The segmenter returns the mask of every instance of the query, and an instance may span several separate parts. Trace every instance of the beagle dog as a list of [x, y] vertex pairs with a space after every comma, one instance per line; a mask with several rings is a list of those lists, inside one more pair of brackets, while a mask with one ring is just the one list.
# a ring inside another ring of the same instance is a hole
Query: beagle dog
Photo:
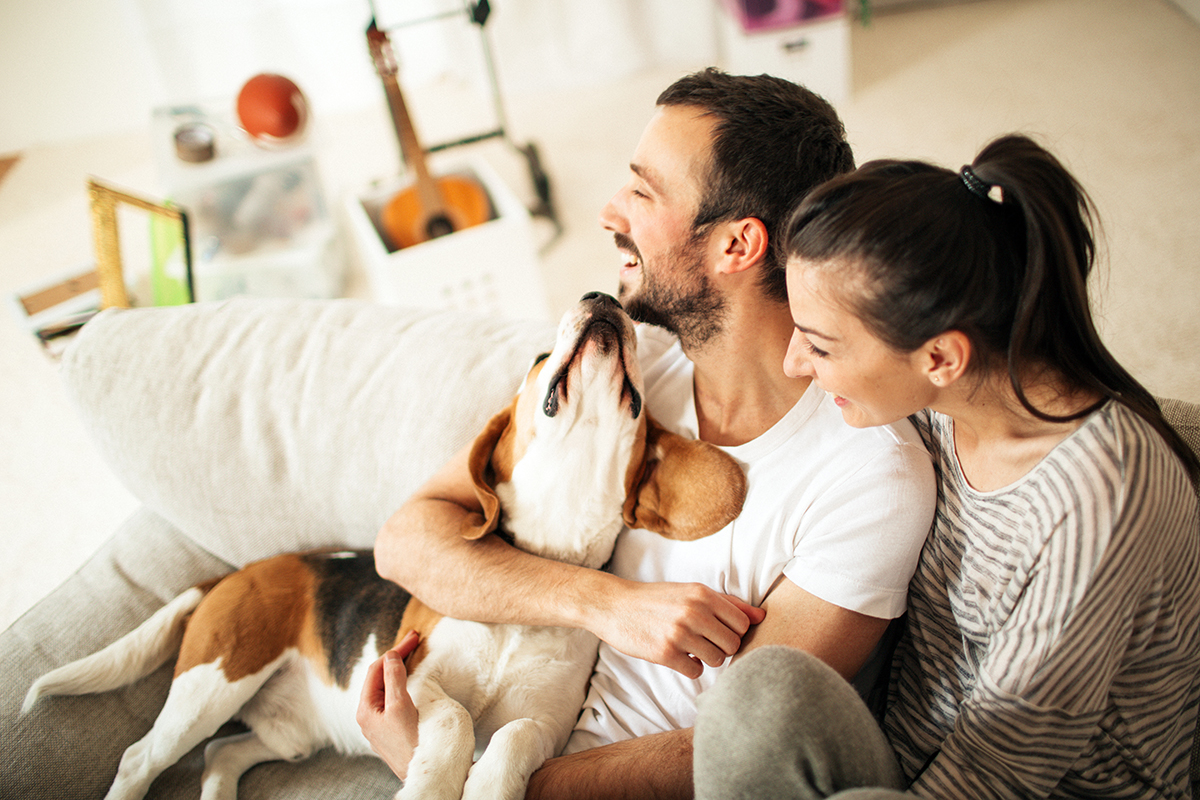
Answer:
[[[126, 750], [107, 798], [142, 798], [156, 776], [231, 719], [241, 719], [249, 731], [208, 743], [202, 786], [203, 799], [234, 798], [241, 774], [267, 760], [299, 760], [328, 745], [346, 754], [372, 755], [355, 717], [367, 666], [415, 629], [421, 642], [408, 659], [409, 689], [419, 712], [419, 741], [399, 798], [520, 798], [533, 771], [565, 745], [582, 705], [599, 641], [586, 630], [475, 623], [442, 617], [376, 573], [371, 551], [289, 553], [253, 563], [223, 578], [187, 590], [126, 636], [92, 655], [54, 670], [34, 682], [25, 699], [26, 710], [42, 696], [102, 692], [136, 681], [176, 654], [175, 676], [163, 709], [150, 732]], [[495, 531], [531, 553], [597, 569], [609, 559], [622, 522], [676, 539], [696, 539], [719, 531], [739, 514], [746, 491], [745, 474], [731, 457], [707, 443], [684, 439], [657, 426], [645, 413], [633, 325], [614, 298], [591, 292], [563, 316], [554, 350], [535, 361], [512, 405], [492, 419], [473, 444], [468, 464], [483, 513], [471, 515], [461, 534], [474, 539]], [[487, 746], [473, 765], [477, 742]]]

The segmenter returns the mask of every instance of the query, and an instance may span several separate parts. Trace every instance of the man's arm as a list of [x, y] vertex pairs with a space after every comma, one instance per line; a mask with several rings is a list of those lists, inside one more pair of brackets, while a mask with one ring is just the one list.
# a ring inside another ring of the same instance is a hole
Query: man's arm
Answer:
[[[692, 729], [684, 729], [632, 739], [550, 760], [531, 776], [526, 797], [541, 800], [556, 798], [690, 798], [692, 794]], [[763, 604], [770, 607], [766, 622], [755, 628], [743, 651], [768, 644], [784, 644], [809, 649], [826, 659], [831, 654], [838, 670], [850, 679], [871, 651], [888, 623], [835, 607], [782, 579]], [[412, 636], [397, 648], [398, 657], [388, 660], [382, 658], [371, 667], [357, 718], [374, 749], [402, 778], [416, 740], [416, 713], [405, 689], [406, 675], [401, 657], [416, 644]]]
[[[692, 729], [686, 729], [632, 739], [553, 759], [533, 774], [526, 797], [541, 800], [557, 798], [690, 798], [692, 794]], [[787, 645], [810, 652], [827, 662], [849, 681], [861, 669], [891, 621], [874, 618], [833, 605], [801, 589], [786, 578], [782, 577], [763, 603], [767, 618], [750, 630], [738, 655], [768, 644]]]
[[461, 451], [414, 495], [381, 529], [375, 544], [376, 568], [382, 576], [402, 586], [436, 611], [457, 618], [496, 623], [563, 626], [587, 629], [623, 653], [666, 666], [692, 678], [699, 677], [705, 663], [715, 667], [738, 650], [751, 623], [760, 621], [762, 612], [737, 599], [697, 584], [640, 584], [603, 572], [536, 557], [511, 546], [493, 534], [471, 541], [458, 535], [466, 519], [481, 512], [467, 468], [469, 447]]
[[785, 577], [781, 577], [763, 603], [767, 618], [748, 633], [736, 658], [757, 647], [772, 644], [786, 645], [809, 652], [827, 663], [849, 682], [864, 665], [892, 620], [872, 617], [829, 603], [804, 590]]
[[[692, 730], [667, 732], [621, 742], [549, 761], [531, 777], [526, 796], [532, 798], [571, 798], [575, 800], [594, 798], [690, 798], [692, 794]], [[403, 660], [417, 645], [417, 634], [410, 634], [403, 642], [371, 665], [364, 682], [357, 714], [357, 721], [376, 754], [403, 780], [418, 739], [418, 713], [407, 691], [407, 673]]]
[[527, 800], [552, 800], [556, 798], [570, 798], [574, 800], [639, 800], [646, 798], [687, 800], [693, 796], [692, 775], [692, 729], [683, 729], [644, 736], [549, 760], [531, 776], [526, 793]]

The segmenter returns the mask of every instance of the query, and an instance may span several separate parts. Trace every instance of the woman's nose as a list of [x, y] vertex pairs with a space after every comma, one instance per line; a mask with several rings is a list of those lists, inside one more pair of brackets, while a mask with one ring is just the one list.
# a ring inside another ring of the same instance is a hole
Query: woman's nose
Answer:
[[784, 371], [787, 376], [792, 378], [807, 377], [812, 377], [814, 373], [812, 365], [798, 331], [794, 331], [790, 340], [784, 361]]

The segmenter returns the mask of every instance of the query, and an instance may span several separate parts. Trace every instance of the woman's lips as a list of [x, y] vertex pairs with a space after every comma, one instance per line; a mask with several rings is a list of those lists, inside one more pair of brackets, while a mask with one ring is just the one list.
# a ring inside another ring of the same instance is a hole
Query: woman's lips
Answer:
[[843, 408], [848, 404], [848, 400], [827, 390], [824, 390], [828, 396], [839, 408]]

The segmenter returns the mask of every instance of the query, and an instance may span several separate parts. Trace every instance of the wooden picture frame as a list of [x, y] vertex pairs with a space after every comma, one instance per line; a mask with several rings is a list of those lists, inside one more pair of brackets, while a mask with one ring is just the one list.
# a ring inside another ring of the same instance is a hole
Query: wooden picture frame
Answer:
[[117, 210], [124, 204], [145, 211], [164, 220], [178, 223], [181, 229], [182, 246], [185, 269], [185, 283], [179, 288], [174, 299], [156, 304], [165, 305], [192, 302], [194, 298], [192, 260], [187, 213], [183, 209], [169, 203], [159, 204], [111, 187], [91, 178], [87, 181], [92, 220], [97, 279], [100, 291], [100, 308], [133, 306], [123, 263]]

